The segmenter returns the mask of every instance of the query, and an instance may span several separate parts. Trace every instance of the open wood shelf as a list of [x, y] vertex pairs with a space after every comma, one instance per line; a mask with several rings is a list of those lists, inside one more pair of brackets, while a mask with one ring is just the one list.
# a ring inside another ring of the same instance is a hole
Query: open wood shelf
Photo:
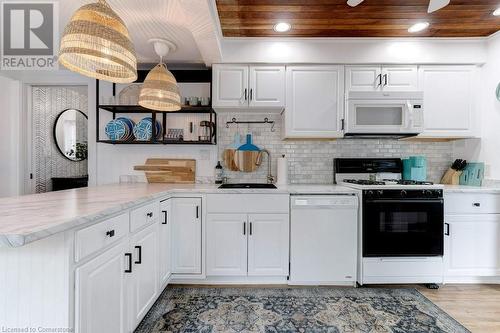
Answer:
[[104, 140], [99, 140], [98, 143], [115, 144], [126, 145], [126, 144], [130, 145], [139, 144], [152, 144], [175, 145], [211, 145], [215, 144], [214, 142], [204, 141], [192, 141], [170, 140], [166, 140], [144, 141], [139, 141], [135, 140], [131, 141], [126, 141]]
[[[115, 113], [152, 113], [154, 112], [158, 114], [163, 112], [151, 110], [143, 107], [139, 105], [99, 105], [98, 108], [105, 110]], [[164, 113], [171, 114], [176, 114], [183, 113], [181, 114], [192, 113], [209, 113], [213, 110], [211, 106], [182, 106], [181, 110], [177, 111], [169, 112]]]

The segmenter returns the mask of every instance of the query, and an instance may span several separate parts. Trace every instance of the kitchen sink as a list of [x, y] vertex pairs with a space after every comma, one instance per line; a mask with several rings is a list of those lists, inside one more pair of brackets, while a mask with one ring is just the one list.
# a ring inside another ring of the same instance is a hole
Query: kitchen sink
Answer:
[[221, 189], [277, 189], [277, 188], [274, 184], [258, 183], [235, 183], [231, 184], [223, 184], [218, 188]]

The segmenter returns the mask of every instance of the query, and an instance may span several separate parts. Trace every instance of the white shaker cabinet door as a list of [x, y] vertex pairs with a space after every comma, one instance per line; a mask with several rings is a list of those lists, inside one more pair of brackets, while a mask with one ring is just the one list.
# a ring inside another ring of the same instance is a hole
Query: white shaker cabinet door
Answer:
[[130, 249], [132, 253], [133, 263], [131, 277], [132, 282], [130, 291], [132, 295], [129, 300], [131, 309], [131, 323], [135, 329], [154, 303], [158, 294], [158, 230], [158, 224], [153, 224], [132, 236], [130, 244]]
[[163, 289], [167, 285], [171, 275], [172, 269], [172, 243], [171, 235], [172, 227], [172, 222], [171, 215], [172, 217], [171, 201], [170, 199], [160, 202], [160, 211], [159, 234], [159, 272], [160, 288]]
[[248, 276], [287, 276], [289, 271], [289, 214], [248, 214], [249, 229], [248, 234]]
[[284, 138], [337, 138], [343, 136], [342, 122], [343, 118], [344, 92], [344, 70], [342, 66], [292, 66], [287, 68], [287, 101], [284, 116], [285, 127]]
[[213, 84], [212, 105], [214, 108], [221, 107], [235, 108], [248, 106], [249, 98], [249, 89], [248, 84], [249, 80], [248, 76], [249, 72], [249, 67], [245, 65], [213, 65]]
[[201, 198], [172, 198], [172, 246], [173, 252], [172, 261], [172, 273], [183, 274], [201, 274], [202, 268], [201, 269], [202, 243], [202, 221]]
[[420, 136], [439, 137], [472, 137], [476, 135], [476, 118], [478, 115], [476, 112], [477, 104], [475, 99], [476, 79], [476, 68], [473, 66], [422, 66], [419, 70], [419, 84], [424, 93], [424, 114], [425, 132]]
[[104, 252], [92, 260], [76, 269], [75, 274], [75, 329], [77, 333], [122, 333], [128, 330], [126, 315], [127, 307], [125, 280], [125, 272], [128, 268], [129, 263], [125, 255], [127, 248], [128, 242], [123, 239], [119, 244]]
[[500, 214], [472, 214], [470, 215], [447, 215], [445, 228], [447, 233], [445, 237], [445, 252], [444, 256], [445, 268], [445, 281], [451, 279], [452, 283], [460, 281], [453, 281], [453, 277], [471, 277], [500, 276]]
[[209, 214], [207, 217], [207, 276], [247, 276], [247, 236], [248, 230], [246, 214]]
[[285, 66], [250, 66], [249, 79], [250, 88], [249, 93], [249, 107], [263, 108], [267, 107], [276, 108], [276, 107], [281, 108], [285, 106]]
[[381, 66], [346, 66], [346, 91], [379, 91], [382, 86], [382, 77]]
[[418, 91], [418, 73], [417, 66], [382, 66], [382, 89], [385, 91]]

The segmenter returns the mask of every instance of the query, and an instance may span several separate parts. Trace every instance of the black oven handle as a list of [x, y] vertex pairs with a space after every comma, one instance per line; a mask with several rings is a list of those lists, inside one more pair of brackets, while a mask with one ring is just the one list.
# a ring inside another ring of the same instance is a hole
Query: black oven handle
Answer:
[[365, 203], [437, 203], [442, 204], [444, 203], [444, 199], [367, 199], [366, 198]]

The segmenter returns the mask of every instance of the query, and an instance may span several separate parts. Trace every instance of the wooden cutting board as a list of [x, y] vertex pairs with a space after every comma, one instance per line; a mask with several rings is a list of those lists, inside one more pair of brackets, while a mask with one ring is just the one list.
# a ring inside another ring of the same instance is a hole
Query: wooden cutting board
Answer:
[[149, 183], [167, 183], [186, 184], [195, 183], [196, 164], [196, 160], [192, 159], [173, 159], [149, 158], [144, 165], [134, 166], [134, 170], [145, 171], [146, 177]]

